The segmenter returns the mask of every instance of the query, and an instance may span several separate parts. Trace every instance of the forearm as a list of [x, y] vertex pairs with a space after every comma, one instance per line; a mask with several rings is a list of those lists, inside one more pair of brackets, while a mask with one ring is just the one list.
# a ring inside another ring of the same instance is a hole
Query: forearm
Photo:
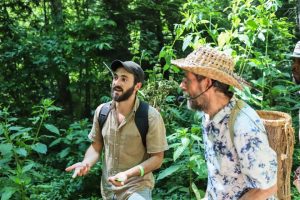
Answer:
[[260, 200], [265, 200], [269, 197], [275, 194], [277, 190], [277, 184], [275, 184], [275, 185], [267, 189], [252, 189], [250, 190], [239, 199], [242, 200], [253, 200], [251, 199]]
[[[151, 155], [151, 157], [140, 164], [143, 168], [144, 170], [144, 174], [146, 174], [155, 170], [159, 168], [160, 168], [161, 165], [163, 160], [164, 152], [159, 152], [161, 153], [156, 153]], [[138, 166], [134, 166], [126, 171], [125, 172], [128, 178], [135, 176], [140, 176], [141, 174], [140, 168]]]
[[91, 167], [98, 161], [101, 153], [102, 147], [103, 146], [99, 143], [97, 143], [93, 142], [87, 150], [86, 152], [83, 160], [82, 163], [87, 164]]

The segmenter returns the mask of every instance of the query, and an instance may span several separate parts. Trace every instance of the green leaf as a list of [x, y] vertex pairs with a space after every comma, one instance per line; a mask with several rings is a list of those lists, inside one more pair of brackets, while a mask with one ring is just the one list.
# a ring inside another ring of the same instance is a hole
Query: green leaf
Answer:
[[19, 177], [15, 176], [9, 176], [9, 179], [13, 181], [15, 183], [19, 185], [20, 183], [21, 185], [21, 179]]
[[225, 44], [228, 44], [231, 38], [231, 32], [227, 31], [226, 32], [222, 32], [218, 37], [218, 46], [222, 48]]
[[273, 87], [271, 91], [272, 94], [274, 95], [278, 95], [287, 93], [287, 90], [285, 86], [281, 85], [277, 85]]
[[242, 34], [241, 33], [238, 37], [240, 41], [244, 43], [248, 46], [250, 46], [250, 44], [249, 37], [246, 35]]
[[65, 157], [69, 154], [71, 149], [69, 148], [71, 147], [68, 147], [63, 150], [58, 154], [60, 158], [64, 158]]
[[183, 42], [182, 51], [186, 51], [185, 50], [189, 45], [191, 42], [193, 38], [193, 36], [192, 35], [188, 35], [188, 36], [184, 38]]
[[8, 128], [10, 129], [8, 130], [13, 131], [18, 131], [24, 128], [20, 126], [13, 126]]
[[37, 143], [37, 144], [32, 145], [32, 149], [37, 152], [39, 153], [46, 154], [47, 150], [47, 146], [46, 145], [41, 143]]
[[169, 167], [160, 172], [158, 176], [157, 180], [160, 180], [174, 173], [181, 168], [181, 165], [173, 165]]
[[58, 144], [62, 141], [62, 138], [59, 138], [57, 139], [52, 142], [51, 143], [49, 146], [50, 147], [52, 147]]
[[3, 126], [0, 124], [0, 134], [1, 136], [4, 132]]
[[26, 149], [24, 148], [17, 148], [16, 151], [16, 153], [20, 155], [21, 156], [26, 157], [28, 155]]
[[35, 163], [31, 163], [27, 165], [22, 168], [22, 172], [25, 173], [30, 170], [34, 167]]
[[258, 38], [263, 41], [265, 41], [265, 37], [263, 33], [261, 31], [258, 35]]
[[44, 124], [44, 127], [49, 130], [49, 131], [54, 133], [58, 135], [60, 134], [58, 128], [55, 126], [51, 124]]
[[200, 20], [200, 23], [203, 24], [210, 23], [210, 21], [206, 20]]
[[5, 144], [0, 144], [0, 151], [3, 156], [7, 155], [12, 153], [13, 145], [12, 144], [4, 143]]
[[48, 108], [46, 109], [49, 111], [60, 111], [63, 109], [59, 107], [58, 107], [51, 105], [53, 106], [51, 106]]
[[187, 147], [189, 145], [190, 141], [189, 139], [184, 137], [185, 138], [181, 138], [182, 146], [179, 146], [175, 151], [173, 155], [173, 160], [176, 161], [184, 151]]
[[1, 200], [7, 200], [11, 198], [13, 194], [17, 191], [17, 188], [9, 187], [4, 187], [3, 189], [2, 187], [1, 193], [2, 191]]
[[249, 28], [253, 30], [256, 30], [258, 27], [257, 23], [253, 20], [248, 20], [246, 23], [248, 27]]
[[199, 191], [197, 187], [193, 181], [192, 185], [192, 189], [195, 195], [197, 200], [201, 200], [201, 196]]

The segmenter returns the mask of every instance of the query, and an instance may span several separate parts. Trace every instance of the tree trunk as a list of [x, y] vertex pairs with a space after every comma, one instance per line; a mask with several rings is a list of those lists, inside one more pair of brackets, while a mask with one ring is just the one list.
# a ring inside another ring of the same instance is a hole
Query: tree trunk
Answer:
[[[54, 73], [55, 74], [53, 74], [56, 79], [58, 86], [58, 103], [62, 105], [64, 110], [66, 114], [73, 115], [73, 108], [72, 97], [71, 93], [69, 89], [70, 83], [69, 75], [67, 71], [63, 71], [60, 69], [58, 64], [54, 63], [53, 62]], [[64, 38], [60, 37], [63, 30], [64, 23], [63, 18], [62, 1], [60, 0], [52, 0], [50, 1], [51, 9], [51, 14], [53, 22], [53, 27], [55, 31], [56, 31], [58, 36], [58, 40], [63, 40], [59, 43], [63, 43]], [[64, 57], [64, 53], [63, 51], [61, 57]]]
[[127, 0], [103, 0], [103, 3], [107, 13], [108, 17], [108, 19], [110, 19], [116, 22], [117, 25], [118, 26], [111, 30], [111, 34], [113, 35], [115, 41], [113, 45], [113, 51], [111, 55], [112, 59], [117, 59], [126, 60], [131, 59], [131, 54], [128, 48], [129, 46], [130, 48], [130, 32], [127, 27], [127, 23], [128, 24], [132, 23], [129, 12], [128, 7], [129, 1]]
[[43, 3], [43, 5], [44, 19], [46, 29], [49, 23], [48, 17], [47, 16], [46, 1], [47, 0], [44, 0]]

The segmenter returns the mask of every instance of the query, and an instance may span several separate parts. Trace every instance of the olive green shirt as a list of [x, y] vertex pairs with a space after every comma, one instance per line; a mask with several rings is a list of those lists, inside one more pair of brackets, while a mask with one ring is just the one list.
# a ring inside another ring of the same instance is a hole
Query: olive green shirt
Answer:
[[153, 189], [154, 185], [154, 178], [152, 173], [145, 174], [143, 177], [131, 177], [125, 185], [120, 187], [113, 186], [112, 184], [107, 181], [108, 177], [112, 176], [120, 172], [125, 171], [141, 163], [149, 158], [151, 153], [156, 153], [164, 151], [168, 149], [165, 126], [162, 118], [159, 112], [153, 107], [149, 106], [148, 116], [149, 126], [148, 132], [146, 138], [146, 147], [144, 147], [140, 134], [135, 123], [134, 116], [140, 102], [138, 98], [136, 98], [135, 104], [131, 113], [118, 125], [117, 114], [115, 108], [115, 102], [112, 102], [112, 109], [108, 115], [101, 134], [101, 128], [99, 127], [98, 118], [100, 110], [103, 105], [98, 106], [95, 112], [92, 129], [88, 137], [93, 141], [98, 140], [103, 144], [104, 156], [101, 183], [101, 190], [103, 199], [111, 199], [114, 194], [116, 195], [117, 199], [127, 199], [132, 193], [145, 187]]

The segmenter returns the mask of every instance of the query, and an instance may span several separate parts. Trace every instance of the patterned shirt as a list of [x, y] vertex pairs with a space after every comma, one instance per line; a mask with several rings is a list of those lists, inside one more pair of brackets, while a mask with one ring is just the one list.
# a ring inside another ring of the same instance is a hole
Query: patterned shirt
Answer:
[[[276, 154], [269, 145], [268, 140], [264, 126], [257, 113], [248, 105], [242, 108], [238, 114], [233, 129], [234, 130], [233, 143], [230, 135], [228, 123], [231, 111], [237, 101], [233, 97], [228, 104], [211, 119], [205, 114], [202, 121], [203, 129], [203, 137], [208, 170], [208, 182], [207, 191], [208, 199], [219, 200], [232, 200], [239, 199], [245, 193], [252, 188], [268, 189], [277, 183], [277, 159]], [[273, 196], [268, 199], [274, 199]]]

